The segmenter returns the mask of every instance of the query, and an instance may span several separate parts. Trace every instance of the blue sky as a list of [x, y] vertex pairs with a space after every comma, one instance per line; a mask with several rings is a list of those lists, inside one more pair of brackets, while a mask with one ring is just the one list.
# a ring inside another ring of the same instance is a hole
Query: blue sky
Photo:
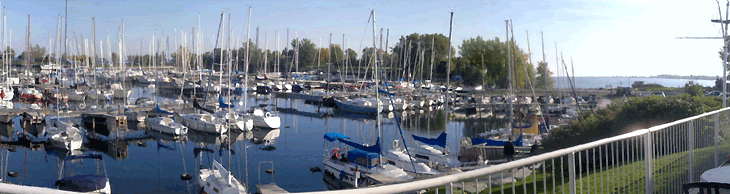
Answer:
[[[555, 72], [555, 43], [568, 64], [573, 59], [577, 76], [635, 76], [665, 74], [692, 75], [722, 75], [722, 67], [717, 52], [721, 47], [722, 40], [678, 40], [674, 37], [695, 36], [721, 36], [720, 27], [708, 20], [718, 18], [717, 4], [712, 1], [429, 1], [273, 1], [69, 1], [68, 39], [72, 41], [72, 31], [90, 40], [91, 28], [91, 17], [96, 17], [97, 39], [106, 42], [107, 28], [113, 45], [112, 50], [117, 51], [117, 28], [121, 26], [121, 20], [125, 19], [127, 52], [135, 55], [139, 50], [139, 42], [142, 38], [142, 53], [148, 53], [148, 43], [154, 33], [158, 38], [164, 33], [170, 37], [170, 44], [174, 44], [174, 31], [184, 30], [189, 37], [192, 27], [197, 27], [200, 12], [206, 50], [212, 49], [220, 15], [223, 10], [232, 17], [234, 35], [243, 41], [248, 13], [248, 6], [252, 6], [251, 37], [255, 36], [255, 26], [260, 28], [260, 46], [264, 47], [264, 32], [268, 32], [269, 49], [275, 49], [274, 31], [278, 30], [280, 34], [280, 50], [285, 46], [286, 30], [290, 29], [290, 39], [294, 39], [295, 33], [301, 38], [310, 38], [317, 44], [322, 38], [322, 46], [328, 43], [329, 33], [333, 33], [333, 43], [341, 44], [344, 33], [350, 47], [357, 51], [366, 46], [372, 46], [372, 28], [366, 23], [371, 8], [376, 11], [376, 27], [390, 29], [390, 39], [395, 40], [398, 36], [414, 33], [442, 33], [448, 35], [449, 11], [454, 11], [453, 45], [458, 47], [464, 39], [479, 36], [487, 38], [505, 37], [505, 20], [513, 19], [515, 37], [522, 48], [527, 49], [527, 29], [534, 63], [543, 59], [540, 47], [540, 31], [544, 32], [546, 57], [551, 69]], [[48, 33], [55, 38], [56, 20], [58, 14], [64, 15], [65, 1], [1, 1], [2, 5], [7, 7], [8, 26], [12, 31], [12, 44], [15, 51], [25, 50], [24, 38], [27, 24], [27, 15], [31, 15], [31, 40], [33, 44], [48, 45]]]

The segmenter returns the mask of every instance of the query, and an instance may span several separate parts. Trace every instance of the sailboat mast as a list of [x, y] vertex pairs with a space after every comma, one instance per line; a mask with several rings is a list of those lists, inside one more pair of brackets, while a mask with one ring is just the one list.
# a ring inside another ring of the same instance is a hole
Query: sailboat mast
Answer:
[[432, 76], [433, 70], [433, 66], [435, 58], [435, 54], [434, 43], [436, 34], [435, 33], [432, 35], [431, 50], [432, 50], [431, 55], [431, 60], [429, 76], [429, 81], [433, 82]]
[[450, 84], [450, 75], [451, 67], [450, 69], [451, 64], [452, 50], [451, 48], [452, 42], [453, 19], [453, 15], [454, 15], [453, 10], [450, 14], [450, 18], [449, 37], [449, 43], [447, 47], [448, 51], [447, 70], [447, 78], [446, 76], [447, 83], [446, 87], [447, 91], [446, 93], [447, 93], [445, 101], [445, 119], [444, 123], [448, 123], [449, 109], [449, 104], [450, 96], [451, 96], [448, 90], [449, 90]]
[[508, 109], [509, 113], [508, 117], [509, 119], [507, 128], [511, 131], [514, 117], [514, 113], [513, 112], [514, 110], [513, 105], [511, 100], [513, 92], [512, 84], [513, 80], [512, 74], [511, 71], [511, 53], [510, 49], [509, 30], [509, 20], [505, 20], [506, 29], [506, 38], [505, 42], [507, 45], [507, 62], [508, 84], [509, 95], [508, 95], [506, 100], [509, 104]]
[[[250, 5], [249, 7], [248, 22], [247, 26], [246, 45], [245, 63], [244, 80], [244, 88], [245, 86], [248, 90], [248, 82], [249, 64], [249, 54], [250, 49], [249, 45], [251, 44], [249, 42], [250, 28], [251, 14], [252, 10]], [[247, 96], [249, 95], [243, 95], [244, 97], [244, 107], [247, 107]]]
[[[376, 111], [379, 111], [380, 106], [382, 106], [379, 100], [379, 91], [378, 93], [379, 86], [377, 72], [377, 61], [376, 59], [374, 66], [374, 74], [373, 76], [375, 83], [374, 82], [376, 98], [375, 104], [377, 105]], [[371, 15], [373, 23], [373, 30], [372, 28], [373, 36], [373, 49], [372, 57], [375, 58], [377, 57], [376, 51], [377, 49], [377, 44], [376, 42], [377, 38], [375, 21], [374, 10], [371, 10]], [[376, 114], [376, 127], [378, 130], [378, 137], [383, 137], [382, 136], [382, 132], [380, 124], [381, 119], [380, 118], [380, 113]], [[382, 154], [378, 152], [379, 164], [383, 164]], [[381, 142], [383, 141], [379, 138], [378, 138]]]
[[546, 56], [544, 52], [544, 40], [543, 33], [541, 30], [541, 38], [542, 52], [544, 65], [543, 68], [543, 72], [545, 97], [544, 102], [545, 100], [545, 118], [546, 118], [545, 122], [545, 126], [548, 131], [550, 130], [550, 127], [548, 122], [550, 117], [549, 112], [549, 105], [550, 101], [548, 93], [548, 80], [547, 80], [550, 75], [548, 70], [547, 68], [548, 66], [546, 60]]
[[[222, 82], [223, 68], [223, 57], [224, 59], [223, 51], [225, 47], [225, 43], [224, 39], [226, 31], [225, 28], [225, 17], [223, 17], [222, 25], [223, 25], [221, 29], [222, 32], [220, 41], [221, 45], [220, 53], [219, 72], [219, 87]], [[208, 87], [210, 87], [209, 85]]]

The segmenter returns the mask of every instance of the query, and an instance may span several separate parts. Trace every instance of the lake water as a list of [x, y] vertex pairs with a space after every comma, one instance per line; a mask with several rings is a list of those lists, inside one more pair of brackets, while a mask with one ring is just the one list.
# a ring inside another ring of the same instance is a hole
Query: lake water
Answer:
[[[653, 78], [652, 78], [648, 77], [575, 77], [575, 88], [585, 89], [608, 88], [609, 85], [614, 88], [619, 87], [630, 87], [636, 81], [644, 81], [645, 84], [654, 83], [660, 84], [666, 87], [683, 87], [687, 82], [692, 81], [701, 85], [711, 87], [715, 85], [715, 80], [704, 80], [682, 79]], [[553, 77], [553, 80], [555, 80], [555, 88], [560, 88], [565, 89], [571, 87], [567, 78], [565, 77]], [[562, 82], [559, 85], [558, 81]]]
[[[368, 116], [343, 114], [336, 110], [307, 104], [300, 100], [275, 99], [270, 96], [255, 96], [248, 99], [249, 105], [262, 103], [273, 104], [288, 110], [296, 110], [295, 114], [280, 112], [282, 129], [272, 130], [255, 130], [251, 132], [230, 134], [232, 141], [230, 143], [214, 135], [191, 132], [186, 139], [175, 140], [168, 136], [162, 136], [154, 132], [146, 132], [154, 137], [138, 141], [89, 142], [87, 138], [83, 147], [83, 153], [92, 154], [97, 153], [103, 156], [105, 165], [99, 165], [96, 161], [88, 160], [66, 163], [65, 174], [69, 175], [85, 173], [107, 173], [114, 193], [199, 193], [195, 177], [200, 165], [209, 167], [212, 160], [220, 161], [239, 181], [248, 183], [249, 192], [253, 192], [259, 180], [259, 163], [265, 161], [273, 161], [275, 172], [273, 176], [262, 171], [271, 168], [268, 164], [261, 164], [261, 183], [269, 183], [273, 179], [276, 184], [291, 192], [326, 190], [322, 173], [311, 173], [309, 167], [316, 166], [322, 168], [323, 159], [330, 154], [325, 148], [324, 134], [328, 132], [340, 132], [351, 137], [355, 141], [374, 144], [378, 136], [374, 116]], [[3, 143], [0, 161], [6, 162], [7, 168], [3, 174], [3, 181], [8, 183], [46, 187], [53, 187], [54, 182], [59, 179], [61, 157], [70, 154], [41, 146], [30, 149], [27, 143], [11, 146], [17, 148], [17, 152], [7, 152], [8, 143]], [[460, 139], [465, 136], [471, 137], [487, 128], [500, 127], [501, 121], [458, 122], [452, 121], [445, 124], [443, 114], [438, 110], [427, 110], [404, 114], [400, 113], [404, 124], [403, 134], [409, 145], [413, 145], [411, 134], [433, 137], [446, 130], [448, 136], [448, 143], [451, 153], [458, 153]], [[382, 136], [384, 149], [390, 148], [393, 139], [400, 139], [400, 133], [391, 116], [382, 115]], [[19, 139], [18, 135], [22, 130], [19, 116], [11, 126], [3, 125], [7, 129], [2, 138], [6, 141], [15, 141]], [[253, 140], [278, 133], [279, 137], [263, 143]], [[153, 89], [145, 88], [135, 88], [135, 92], [145, 93], [139, 96], [151, 96]], [[190, 181], [182, 181], [179, 176], [184, 173], [190, 173], [194, 178]], [[19, 172], [19, 177], [7, 177], [9, 171]], [[315, 115], [328, 114], [333, 116], [321, 117]], [[229, 157], [229, 146], [234, 153]], [[143, 129], [137, 132], [145, 133]], [[213, 99], [218, 97], [212, 94]]]

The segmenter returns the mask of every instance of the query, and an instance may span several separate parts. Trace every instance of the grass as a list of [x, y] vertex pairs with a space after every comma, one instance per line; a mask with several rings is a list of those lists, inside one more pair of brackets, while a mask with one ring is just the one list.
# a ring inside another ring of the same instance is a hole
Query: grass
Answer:
[[[642, 161], [628, 162], [621, 162], [615, 167], [608, 167], [604, 166], [602, 170], [598, 169], [586, 171], [585, 167], [580, 171], [576, 170], [576, 193], [645, 193], [646, 172], [643, 152], [633, 153]], [[689, 160], [689, 152], [685, 151], [661, 156], [654, 156], [653, 175], [654, 191], [660, 193], [680, 192], [682, 184], [688, 182]], [[550, 161], [545, 161], [545, 168], [547, 172], [543, 172], [541, 167], [535, 170], [534, 175], [524, 179], [519, 179], [514, 184], [514, 193], [552, 193], [554, 188], [556, 193], [569, 192], [570, 187], [567, 168], [561, 181], [560, 168], [560, 161], [557, 157], [555, 161], [556, 167], [555, 172], [556, 176], [551, 175], [553, 169]], [[694, 179], [698, 180], [702, 172], [714, 167], [714, 145], [699, 149], [695, 149], [693, 162], [694, 170]], [[492, 194], [513, 193], [513, 183], [488, 187], [487, 177], [479, 177], [479, 194]], [[461, 190], [461, 183], [454, 183], [454, 193], [472, 193], [475, 189], [472, 181], [471, 188], [468, 184], [466, 189]], [[724, 156], [722, 150], [730, 150], [730, 142], [727, 142], [719, 147], [719, 156]], [[439, 188], [438, 193], [445, 193], [445, 185]], [[425, 193], [435, 193], [435, 189], [431, 188]], [[567, 167], [567, 157], [563, 159], [563, 164]]]

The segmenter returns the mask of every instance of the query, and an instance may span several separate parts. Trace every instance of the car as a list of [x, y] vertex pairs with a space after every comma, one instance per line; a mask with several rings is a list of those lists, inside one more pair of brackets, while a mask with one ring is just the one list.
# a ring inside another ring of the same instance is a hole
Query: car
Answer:
[[719, 91], [713, 91], [711, 92], [710, 92], [704, 96], [722, 96], [721, 92]]
[[665, 92], [655, 92], [650, 95], [662, 96], [660, 97], [665, 97], [667, 96], [663, 93]]

